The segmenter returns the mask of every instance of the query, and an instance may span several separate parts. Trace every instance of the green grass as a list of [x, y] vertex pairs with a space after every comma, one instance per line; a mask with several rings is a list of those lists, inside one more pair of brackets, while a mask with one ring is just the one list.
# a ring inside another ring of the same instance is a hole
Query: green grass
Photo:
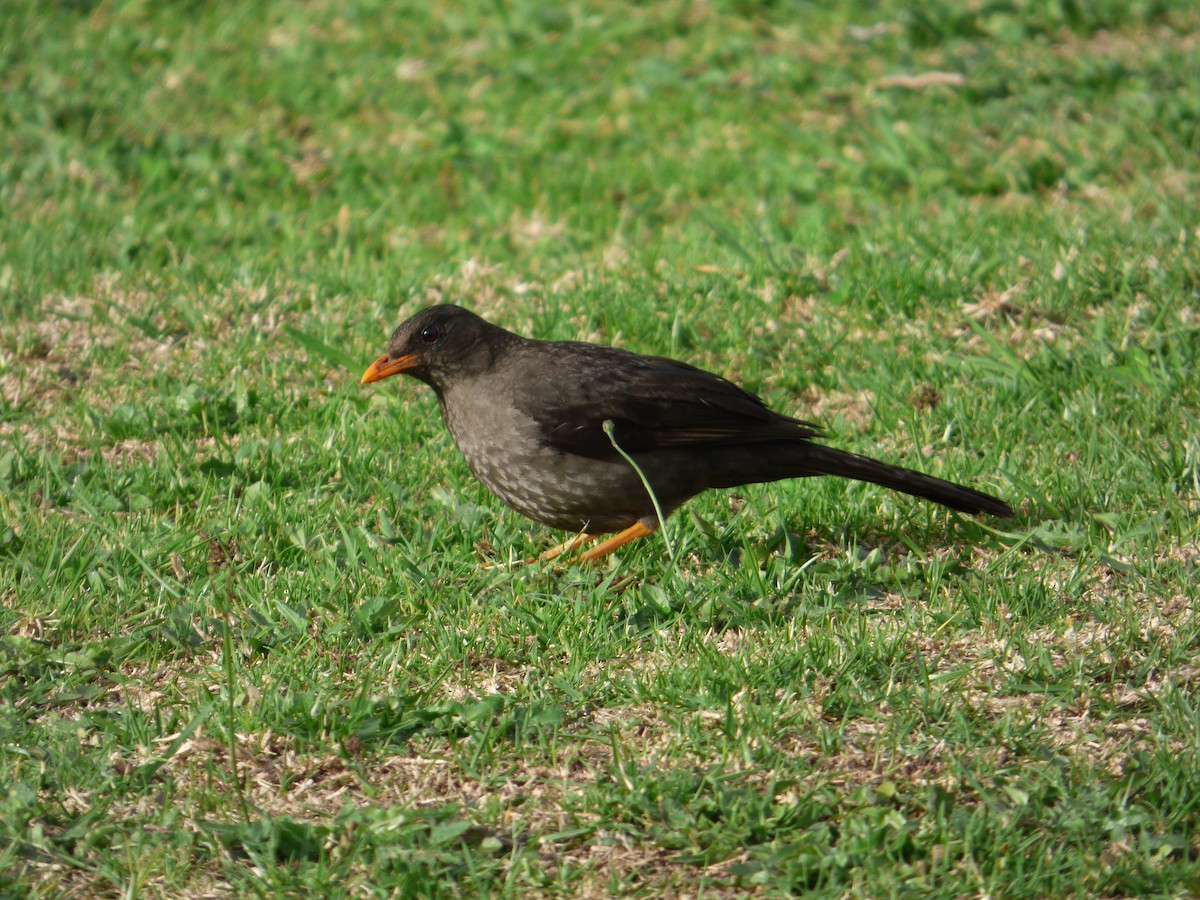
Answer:
[[[1200, 893], [1200, 620], [1200, 230], [1200, 14], [1190, 1], [922, 4], [147, 3], [17, 3], [0, 29], [0, 784], [0, 895], [62, 896], [673, 893], [856, 896], [1180, 896]], [[434, 301], [456, 301], [534, 337], [592, 339], [679, 357], [740, 380], [778, 409], [829, 424], [836, 444], [994, 490], [1020, 506], [1014, 522], [974, 521], [875, 488], [825, 479], [700, 496], [670, 521], [677, 562], [655, 536], [594, 567], [480, 570], [481, 560], [528, 555], [562, 539], [510, 513], [471, 479], [421, 385], [399, 379], [363, 389], [356, 380], [403, 316]]]

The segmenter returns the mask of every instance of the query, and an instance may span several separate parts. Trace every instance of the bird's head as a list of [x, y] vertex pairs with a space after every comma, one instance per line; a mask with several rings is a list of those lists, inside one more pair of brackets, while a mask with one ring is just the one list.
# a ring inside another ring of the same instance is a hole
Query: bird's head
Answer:
[[455, 305], [437, 305], [420, 311], [396, 328], [391, 337], [386, 354], [375, 361], [362, 376], [361, 383], [371, 383], [404, 372], [441, 391], [450, 378], [484, 374], [492, 364], [496, 353], [511, 335], [469, 311]]

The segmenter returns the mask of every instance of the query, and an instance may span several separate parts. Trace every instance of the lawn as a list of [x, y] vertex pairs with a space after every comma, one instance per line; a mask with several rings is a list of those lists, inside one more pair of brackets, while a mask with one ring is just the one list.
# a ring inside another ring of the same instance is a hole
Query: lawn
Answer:
[[[1200, 13], [1192, 0], [799, 3], [712, 0], [656, 4], [33, 1], [0, 15], [0, 778], [0, 896], [122, 897], [470, 895], [1179, 896], [1200, 894]], [[476, 484], [444, 429], [431, 391], [411, 379], [357, 383], [402, 318], [433, 302], [457, 302], [530, 337], [593, 340], [682, 359], [744, 383], [778, 410], [826, 425], [830, 443], [998, 493], [1019, 509], [1014, 520], [974, 519], [868, 485], [816, 478], [704, 494], [667, 522], [674, 554], [654, 535], [591, 565], [483, 567], [537, 552], [567, 537], [525, 521]]]

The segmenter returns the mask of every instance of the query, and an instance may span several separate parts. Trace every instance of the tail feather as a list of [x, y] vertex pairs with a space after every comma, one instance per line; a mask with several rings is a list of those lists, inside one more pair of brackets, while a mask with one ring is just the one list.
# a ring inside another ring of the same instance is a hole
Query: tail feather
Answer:
[[1012, 508], [1001, 499], [968, 487], [866, 457], [818, 444], [807, 444], [804, 458], [805, 474], [838, 476], [872, 483], [934, 502], [961, 512], [975, 514], [984, 512], [1003, 517], [1015, 515]]

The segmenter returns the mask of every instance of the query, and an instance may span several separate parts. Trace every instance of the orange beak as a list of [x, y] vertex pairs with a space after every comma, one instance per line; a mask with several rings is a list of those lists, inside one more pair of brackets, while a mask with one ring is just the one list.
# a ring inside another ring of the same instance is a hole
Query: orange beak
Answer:
[[417, 364], [417, 358], [415, 354], [409, 354], [392, 359], [387, 356], [382, 356], [369, 366], [362, 376], [360, 384], [372, 383], [384, 379], [413, 367]]

